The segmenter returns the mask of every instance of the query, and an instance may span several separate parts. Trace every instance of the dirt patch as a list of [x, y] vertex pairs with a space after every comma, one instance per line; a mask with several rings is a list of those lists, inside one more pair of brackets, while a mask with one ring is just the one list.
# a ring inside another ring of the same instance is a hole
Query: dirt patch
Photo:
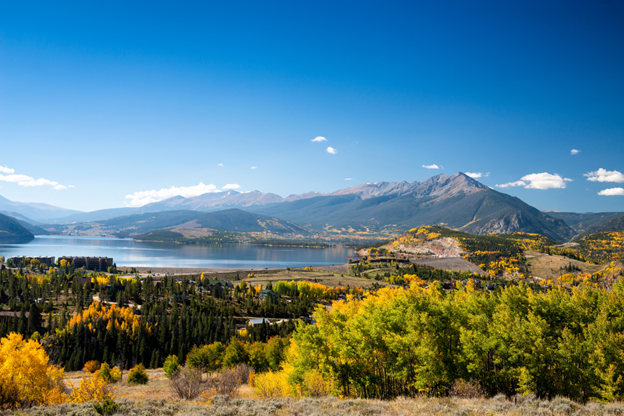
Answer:
[[563, 256], [551, 255], [527, 250], [525, 254], [531, 275], [537, 278], [547, 280], [559, 277], [561, 275], [569, 272], [565, 271], [564, 267], [571, 265], [580, 268], [582, 271], [574, 273], [588, 273], [592, 274], [602, 269], [605, 266], [591, 264], [576, 260], [571, 259]]
[[392, 243], [381, 247], [394, 252], [398, 251], [415, 254], [429, 254], [444, 255], [454, 257], [459, 257], [464, 251], [459, 245], [458, 241], [449, 237], [445, 237], [416, 244], [401, 244], [395, 245]]
[[461, 271], [466, 271], [482, 275], [486, 275], [487, 273], [475, 265], [460, 257], [451, 257], [447, 258], [427, 259], [411, 259], [411, 262], [416, 264], [428, 266], [443, 270], [454, 271], [460, 270]]

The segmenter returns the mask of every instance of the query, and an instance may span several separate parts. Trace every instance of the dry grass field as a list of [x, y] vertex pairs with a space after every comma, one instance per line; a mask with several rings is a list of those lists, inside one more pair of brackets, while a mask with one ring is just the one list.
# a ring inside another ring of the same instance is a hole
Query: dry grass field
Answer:
[[[126, 397], [114, 399], [121, 406], [114, 414], [120, 415], [137, 416], [165, 415], [170, 416], [212, 415], [225, 416], [318, 416], [322, 415], [345, 416], [370, 416], [379, 415], [402, 416], [432, 416], [443, 415], [454, 416], [483, 415], [494, 416], [498, 415], [507, 416], [569, 416], [624, 415], [624, 403], [614, 403], [606, 405], [597, 403], [579, 404], [563, 398], [556, 398], [551, 401], [537, 400], [534, 395], [518, 396], [511, 399], [502, 396], [486, 399], [442, 398], [399, 398], [391, 401], [348, 399], [343, 400], [333, 397], [295, 399], [289, 398], [260, 399], [246, 396], [244, 389], [238, 397], [217, 396], [190, 401], [171, 399], [169, 395], [156, 398], [146, 392], [152, 382], [145, 387], [122, 389], [128, 393]], [[97, 415], [91, 403], [76, 405], [65, 404], [53, 407], [37, 407], [16, 412], [5, 412], [0, 414], [31, 415], [36, 416], [93, 416]], [[130, 393], [132, 389], [141, 389], [142, 394]]]
[[[367, 288], [376, 283], [386, 286], [393, 286], [385, 283], [358, 277], [347, 276], [348, 269], [348, 265], [341, 265], [339, 266], [324, 266], [312, 271], [300, 269], [296, 269], [288, 270], [282, 269], [256, 275], [253, 271], [249, 272], [254, 274], [253, 278], [245, 277], [245, 281], [254, 285], [261, 284], [263, 287], [270, 282], [276, 282], [280, 280], [310, 281], [322, 284], [329, 287], [345, 286]], [[239, 284], [242, 279], [233, 281], [234, 284]]]
[[602, 269], [605, 266], [591, 264], [561, 256], [547, 254], [526, 250], [525, 255], [530, 269], [530, 273], [534, 276], [546, 280], [553, 279], [566, 272], [561, 270], [565, 267], [571, 264], [581, 269], [581, 273], [594, 273]]
[[[445, 415], [452, 416], [485, 415], [522, 416], [526, 415], [563, 416], [624, 415], [624, 403], [603, 404], [595, 403], [580, 404], [564, 398], [556, 398], [550, 401], [538, 399], [532, 394], [510, 398], [500, 395], [493, 398], [467, 398], [455, 397], [433, 398], [428, 397], [402, 398], [386, 401], [377, 400], [341, 399], [333, 397], [311, 398], [262, 398], [247, 384], [242, 385], [233, 397], [221, 396], [203, 397], [190, 401], [177, 399], [162, 369], [148, 370], [149, 383], [141, 386], [131, 386], [126, 382], [127, 372], [122, 380], [114, 384], [115, 401], [121, 408], [114, 414], [138, 416], [158, 415], [179, 416], [203, 415], [238, 416], [308, 416], [332, 415], [337, 416], [369, 416], [380, 415], [403, 416], [430, 416]], [[79, 404], [68, 404], [52, 407], [37, 407], [16, 412], [0, 411], [0, 415], [10, 414], [19, 415], [54, 416], [66, 415], [75, 416], [93, 416], [97, 415], [91, 403]], [[79, 371], [67, 373], [65, 379], [69, 391], [72, 386], [77, 386], [86, 373]]]

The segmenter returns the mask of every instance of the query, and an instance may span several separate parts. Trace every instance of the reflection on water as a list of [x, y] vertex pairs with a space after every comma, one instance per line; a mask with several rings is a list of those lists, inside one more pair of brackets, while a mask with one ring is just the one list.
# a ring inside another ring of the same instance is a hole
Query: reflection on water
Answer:
[[103, 256], [112, 257], [118, 266], [221, 268], [274, 268], [316, 266], [346, 263], [345, 257], [353, 254], [353, 250], [340, 246], [324, 249], [294, 247], [290, 248], [266, 247], [243, 244], [213, 245], [186, 245], [167, 243], [141, 242], [125, 239], [87, 237], [37, 236], [33, 241], [23, 244], [0, 244], [0, 256], [32, 256]]

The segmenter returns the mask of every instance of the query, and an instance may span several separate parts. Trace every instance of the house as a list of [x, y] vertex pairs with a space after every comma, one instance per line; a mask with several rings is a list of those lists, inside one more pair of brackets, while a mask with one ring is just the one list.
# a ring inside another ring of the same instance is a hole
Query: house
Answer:
[[271, 324], [269, 320], [265, 318], [253, 318], [248, 321], [247, 326], [254, 327], [258, 325], [266, 324], [270, 325]]
[[264, 301], [269, 300], [267, 299], [275, 300], [279, 299], [279, 296], [272, 290], [265, 289], [260, 291], [259, 296], [259, 300]]

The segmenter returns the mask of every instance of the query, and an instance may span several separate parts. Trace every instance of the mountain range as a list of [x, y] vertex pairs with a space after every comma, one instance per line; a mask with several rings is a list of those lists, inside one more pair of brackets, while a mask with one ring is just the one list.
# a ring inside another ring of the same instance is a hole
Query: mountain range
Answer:
[[[604, 223], [624, 214], [620, 213], [587, 214], [542, 212], [518, 199], [490, 188], [459, 171], [453, 175], [439, 174], [421, 182], [368, 182], [329, 193], [309, 192], [284, 198], [273, 193], [231, 191], [210, 193], [188, 198], [177, 196], [136, 208], [131, 207], [101, 210], [85, 213], [39, 204], [14, 203], [0, 198], [0, 210], [26, 224], [55, 232], [64, 224], [75, 229], [99, 228], [103, 231], [120, 233], [130, 230], [135, 233], [181, 225], [181, 218], [195, 219], [193, 212], [223, 212], [221, 220], [231, 226], [236, 221], [242, 221], [240, 209], [290, 224], [292, 233], [303, 234], [301, 226], [310, 231], [339, 234], [344, 233], [394, 233], [422, 225], [443, 225], [475, 234], [522, 232], [539, 233], [559, 241], [568, 241], [587, 227]], [[144, 215], [158, 212], [149, 221]], [[224, 216], [230, 216], [231, 220], [224, 220]], [[54, 214], [44, 218], [50, 211]], [[206, 223], [201, 227], [211, 227]], [[37, 221], [49, 224], [44, 226]]]

